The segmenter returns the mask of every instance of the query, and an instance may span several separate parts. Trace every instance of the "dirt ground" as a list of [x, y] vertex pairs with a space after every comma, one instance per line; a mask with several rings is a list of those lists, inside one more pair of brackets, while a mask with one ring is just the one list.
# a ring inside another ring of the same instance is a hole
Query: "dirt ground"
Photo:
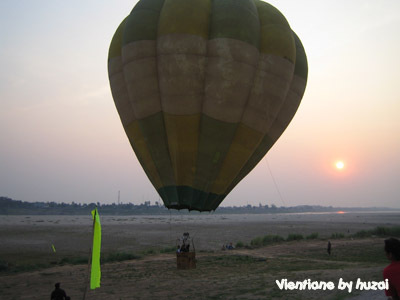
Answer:
[[[139, 259], [103, 264], [101, 288], [88, 291], [86, 299], [283, 299], [342, 299], [354, 297], [364, 297], [362, 291], [354, 290], [350, 293], [337, 289], [329, 290], [279, 290], [275, 280], [302, 281], [308, 279], [312, 281], [332, 281], [336, 286], [340, 278], [349, 282], [360, 278], [365, 281], [380, 281], [383, 267], [387, 264], [382, 251], [383, 238], [353, 239], [347, 237], [332, 241], [332, 256], [326, 254], [327, 239], [334, 233], [340, 233], [346, 236], [361, 230], [373, 229], [377, 226], [391, 227], [400, 224], [400, 213], [351, 213], [343, 214], [239, 215], [228, 215], [136, 216], [101, 217], [103, 238], [102, 253], [115, 253], [124, 252], [135, 253], [174, 246], [176, 238], [188, 230], [194, 238], [196, 247], [197, 268], [192, 270], [177, 270], [175, 253], [144, 255]], [[57, 261], [66, 257], [88, 256], [91, 242], [91, 217], [63, 216], [0, 216], [0, 260], [15, 264], [27, 264]], [[0, 300], [48, 299], [55, 282], [59, 282], [73, 300], [82, 299], [87, 280], [88, 266], [83, 265], [67, 265], [16, 273], [0, 273]], [[270, 234], [277, 234], [285, 237], [290, 233], [298, 233], [305, 236], [317, 231], [320, 239], [287, 242], [255, 249], [237, 249], [230, 251], [220, 249], [222, 245], [231, 242], [235, 244], [239, 241], [249, 244], [255, 237]], [[372, 298], [367, 295], [365, 299], [385, 299], [383, 291]], [[55, 254], [52, 249], [52, 243], [56, 249]]]

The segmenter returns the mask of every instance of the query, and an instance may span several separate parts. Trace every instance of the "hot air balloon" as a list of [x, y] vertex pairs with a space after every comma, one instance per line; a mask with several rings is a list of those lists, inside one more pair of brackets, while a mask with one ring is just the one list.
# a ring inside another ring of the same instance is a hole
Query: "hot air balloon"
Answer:
[[308, 69], [306, 56], [302, 44], [282, 14], [268, 3], [258, 0], [140, 0], [119, 26], [114, 35], [109, 49], [108, 68], [111, 90], [122, 124], [133, 149], [146, 174], [162, 199], [167, 208], [207, 211], [215, 210], [232, 189], [255, 167], [282, 134], [294, 116], [305, 91]]

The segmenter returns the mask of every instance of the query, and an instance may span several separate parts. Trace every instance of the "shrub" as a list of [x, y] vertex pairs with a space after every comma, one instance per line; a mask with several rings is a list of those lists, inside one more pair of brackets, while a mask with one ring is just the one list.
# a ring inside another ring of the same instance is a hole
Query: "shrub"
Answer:
[[278, 235], [266, 235], [263, 237], [257, 237], [250, 242], [251, 246], [257, 247], [269, 245], [275, 243], [284, 241], [284, 238]]
[[319, 235], [318, 233], [311, 233], [310, 235], [306, 236], [306, 239], [317, 239]]
[[335, 239], [344, 238], [344, 234], [342, 233], [332, 233], [331, 238], [331, 239]]
[[7, 271], [9, 269], [9, 265], [6, 261], [0, 260], [0, 272], [3, 271]]
[[289, 241], [296, 240], [300, 240], [304, 239], [303, 235], [299, 234], [289, 234], [286, 240]]
[[375, 233], [377, 234], [375, 235], [381, 236], [385, 236], [389, 234], [387, 233], [391, 230], [389, 228], [383, 227], [376, 227], [376, 229], [372, 231]]
[[361, 238], [367, 237], [371, 235], [371, 233], [370, 232], [365, 230], [360, 230], [362, 231], [359, 231], [353, 235], [354, 237]]
[[362, 238], [369, 237], [374, 235], [384, 237], [390, 237], [388, 236], [396, 237], [400, 237], [400, 226], [397, 226], [393, 227], [376, 227], [375, 229], [358, 231], [357, 233], [353, 234], [353, 237]]
[[393, 227], [376, 227], [375, 231], [374, 229], [373, 232], [374, 234], [380, 236], [387, 236], [400, 237], [400, 226], [397, 226]]
[[235, 246], [237, 248], [243, 248], [245, 246], [243, 242], [239, 241], [238, 241]]
[[251, 246], [254, 246], [259, 247], [263, 245], [262, 242], [263, 244], [263, 238], [261, 237], [257, 237], [250, 241]]
[[267, 235], [263, 237], [263, 245], [266, 245], [275, 243], [279, 242], [284, 241], [284, 238], [278, 235]]

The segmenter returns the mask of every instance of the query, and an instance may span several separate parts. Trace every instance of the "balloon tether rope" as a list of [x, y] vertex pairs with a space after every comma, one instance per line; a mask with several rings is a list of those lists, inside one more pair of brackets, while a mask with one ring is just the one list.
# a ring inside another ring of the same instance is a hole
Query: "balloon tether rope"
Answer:
[[278, 193], [280, 199], [284, 205], [285, 206], [286, 206], [285, 202], [280, 191], [275, 179], [272, 172], [267, 159], [265, 159], [265, 161], [267, 165], [269, 172], [273, 181], [275, 187]]

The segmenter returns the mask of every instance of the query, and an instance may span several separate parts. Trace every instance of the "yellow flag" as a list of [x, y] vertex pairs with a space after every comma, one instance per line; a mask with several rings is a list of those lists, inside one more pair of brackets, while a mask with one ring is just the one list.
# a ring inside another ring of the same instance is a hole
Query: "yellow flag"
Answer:
[[91, 212], [93, 217], [93, 241], [92, 254], [91, 269], [91, 273], [90, 288], [93, 289], [100, 287], [101, 272], [100, 269], [100, 259], [101, 237], [101, 231], [100, 218], [98, 214], [97, 208]]
[[56, 250], [54, 244], [50, 245], [52, 246], [52, 249], [55, 254], [56, 252]]

